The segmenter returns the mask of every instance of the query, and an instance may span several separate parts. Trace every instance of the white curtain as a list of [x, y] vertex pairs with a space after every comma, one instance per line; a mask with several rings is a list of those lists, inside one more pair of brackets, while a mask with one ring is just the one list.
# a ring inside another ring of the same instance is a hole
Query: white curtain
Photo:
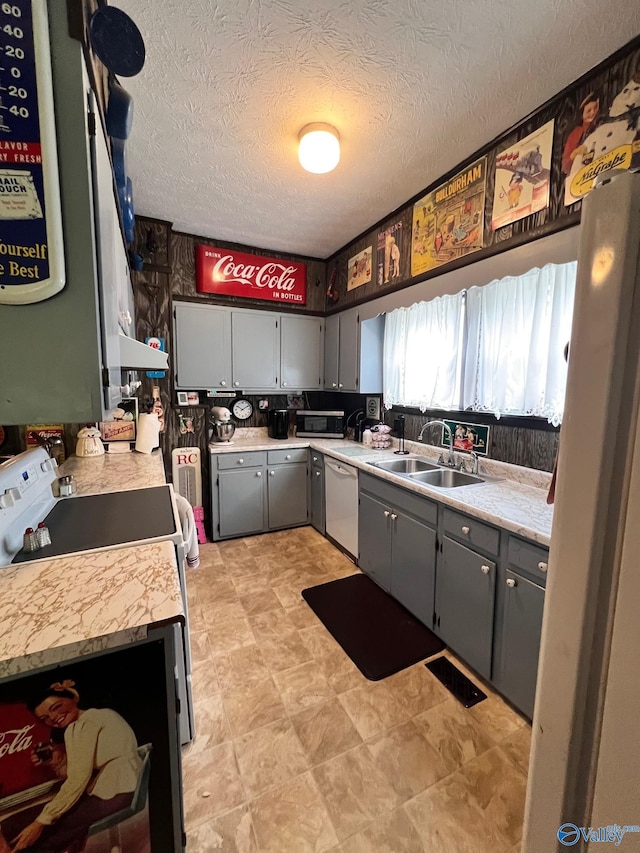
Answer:
[[460, 406], [464, 292], [451, 296], [438, 297], [428, 302], [417, 303], [408, 308], [401, 308], [388, 314], [385, 322], [383, 383], [385, 405], [388, 409], [394, 404], [418, 408], [423, 411], [428, 408], [456, 409]]
[[496, 414], [531, 415], [547, 418], [554, 425], [561, 424], [566, 384], [566, 364], [564, 358], [564, 347], [570, 338], [577, 263], [573, 262], [565, 265], [548, 265], [541, 269], [534, 269], [522, 276], [502, 278], [482, 287], [471, 287], [467, 294], [468, 331], [464, 365], [463, 408]]

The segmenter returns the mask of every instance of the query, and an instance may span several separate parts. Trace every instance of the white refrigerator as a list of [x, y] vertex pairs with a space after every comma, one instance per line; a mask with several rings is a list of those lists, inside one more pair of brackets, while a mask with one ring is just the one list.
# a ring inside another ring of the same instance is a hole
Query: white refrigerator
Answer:
[[610, 849], [640, 851], [640, 420], [640, 173], [609, 172], [585, 199], [582, 217], [574, 315], [570, 347], [565, 411], [561, 431], [555, 504], [533, 730], [533, 739], [522, 851], [529, 853]]

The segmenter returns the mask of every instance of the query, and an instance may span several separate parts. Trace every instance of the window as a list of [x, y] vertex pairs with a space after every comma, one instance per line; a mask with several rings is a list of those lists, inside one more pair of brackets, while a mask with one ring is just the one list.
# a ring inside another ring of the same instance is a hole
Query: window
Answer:
[[438, 297], [428, 302], [416, 303], [408, 308], [401, 308], [388, 314], [385, 323], [384, 352], [383, 360], [384, 370], [383, 381], [385, 404], [388, 408], [394, 404], [416, 407], [423, 411], [429, 408], [456, 409], [460, 407], [464, 302], [464, 292], [451, 296]]
[[576, 270], [574, 262], [563, 265], [548, 265], [517, 277], [508, 277], [481, 287], [473, 287], [452, 297], [442, 297], [391, 312], [387, 317], [385, 329], [384, 389], [386, 407], [395, 404], [421, 408], [462, 409], [492, 413], [497, 417], [504, 415], [529, 415], [543, 417], [555, 425], [561, 423], [566, 383], [564, 348], [570, 337]]

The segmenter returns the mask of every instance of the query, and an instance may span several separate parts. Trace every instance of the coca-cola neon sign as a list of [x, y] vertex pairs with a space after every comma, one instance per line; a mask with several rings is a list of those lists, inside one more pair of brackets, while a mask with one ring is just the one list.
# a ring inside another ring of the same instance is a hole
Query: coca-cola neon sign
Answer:
[[306, 304], [306, 265], [291, 261], [247, 254], [209, 246], [196, 245], [196, 292], [220, 295], [227, 295], [292, 304]]

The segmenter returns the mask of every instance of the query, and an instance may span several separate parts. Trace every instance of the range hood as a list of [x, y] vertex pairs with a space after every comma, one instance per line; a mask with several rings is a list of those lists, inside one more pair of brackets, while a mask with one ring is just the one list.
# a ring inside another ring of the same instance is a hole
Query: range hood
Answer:
[[156, 349], [135, 339], [129, 337], [120, 333], [119, 336], [120, 358], [120, 366], [123, 369], [138, 370], [168, 370], [168, 353]]

